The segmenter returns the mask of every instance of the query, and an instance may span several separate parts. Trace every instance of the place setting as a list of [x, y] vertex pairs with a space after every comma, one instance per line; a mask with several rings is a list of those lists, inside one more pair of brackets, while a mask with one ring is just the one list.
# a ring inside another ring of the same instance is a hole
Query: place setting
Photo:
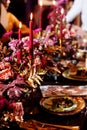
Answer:
[[50, 97], [42, 98], [40, 102], [40, 105], [43, 109], [44, 110], [49, 113], [52, 114], [60, 116], [68, 116], [73, 115], [79, 113], [83, 108], [84, 110], [85, 104], [85, 102], [83, 98], [82, 97], [78, 97], [64, 96], [53, 96], [55, 97]]
[[74, 70], [70, 69], [65, 70], [62, 75], [64, 76], [62, 77], [64, 77], [71, 80], [82, 81], [87, 81], [87, 70], [81, 67], [76, 68], [76, 66]]
[[[75, 28], [72, 24], [67, 25], [66, 18], [66, 6], [68, 5], [65, 0], [61, 0], [62, 4], [61, 5], [57, 4], [57, 0], [45, 0], [43, 3], [43, 0], [39, 0], [37, 7], [34, 11], [34, 6], [31, 2], [31, 9], [28, 15], [28, 28], [23, 22], [18, 20], [18, 23], [15, 23], [15, 28], [13, 24], [13, 29], [6, 29], [1, 22], [1, 24], [6, 30], [0, 37], [0, 115], [1, 113], [0, 120], [0, 129], [11, 129], [16, 128], [19, 130], [63, 130], [78, 130], [84, 127], [83, 125], [85, 121], [83, 120], [87, 120], [86, 116], [87, 106], [86, 107], [87, 99], [87, 46], [86, 48], [87, 40], [87, 36], [78, 36], [77, 31], [80, 33], [77, 28]], [[1, 8], [1, 15], [3, 15], [2, 10], [2, 3], [3, 0], [0, 2]], [[47, 9], [46, 14], [46, 20], [43, 14], [46, 8]], [[47, 6], [50, 1], [52, 5]], [[44, 26], [46, 21], [46, 26], [44, 29], [43, 24]], [[10, 21], [12, 23], [16, 18]], [[10, 0], [6, 0], [6, 2], [10, 2]], [[20, 3], [21, 5], [21, 0], [16, 4]], [[48, 1], [47, 5], [43, 5], [47, 2]], [[29, 1], [26, 0], [25, 4]], [[5, 41], [9, 36], [9, 39]], [[25, 15], [24, 20], [26, 17], [26, 13]], [[6, 21], [3, 19], [4, 23]], [[79, 29], [83, 32], [81, 28]]]
[[76, 63], [78, 64], [70, 64], [66, 65], [68, 66], [68, 69], [65, 70], [62, 75], [64, 76], [62, 77], [64, 77], [71, 80], [80, 81], [87, 81], [87, 46], [86, 48], [87, 38], [85, 34], [83, 38], [79, 37], [81, 36], [77, 37], [78, 45], [77, 51], [75, 55], [76, 58], [78, 62]]

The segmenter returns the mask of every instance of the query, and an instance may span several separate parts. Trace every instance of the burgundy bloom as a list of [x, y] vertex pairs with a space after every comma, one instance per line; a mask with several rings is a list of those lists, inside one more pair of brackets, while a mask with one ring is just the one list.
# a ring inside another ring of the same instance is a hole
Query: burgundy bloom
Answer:
[[2, 96], [0, 96], [0, 111], [2, 111], [8, 107], [8, 100], [6, 99]]

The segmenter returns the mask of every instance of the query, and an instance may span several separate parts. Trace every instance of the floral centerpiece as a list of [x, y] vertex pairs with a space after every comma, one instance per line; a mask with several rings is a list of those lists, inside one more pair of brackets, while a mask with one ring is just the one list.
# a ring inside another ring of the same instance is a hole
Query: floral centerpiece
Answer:
[[[62, 67], [59, 63], [59, 62], [64, 56], [64, 58], [71, 57], [69, 58], [75, 57], [75, 53], [77, 49], [76, 36], [71, 33], [65, 26], [65, 21], [62, 21], [62, 41], [60, 45], [60, 24], [61, 18], [59, 14], [61, 14], [59, 12], [61, 8], [58, 8], [55, 16], [56, 20], [55, 24], [53, 21], [48, 25], [46, 29], [41, 32], [41, 30], [39, 29], [34, 30], [35, 38], [34, 36], [33, 43], [33, 59], [31, 59], [30, 48], [30, 40], [28, 36], [24, 37], [20, 40], [16, 39], [11, 39], [11, 40], [8, 44], [8, 46], [4, 46], [1, 41], [0, 46], [0, 56], [1, 54], [0, 61], [0, 103], [1, 121], [7, 122], [8, 121], [12, 121], [21, 122], [24, 120], [23, 117], [26, 111], [27, 112], [31, 111], [34, 102], [33, 102], [36, 97], [34, 97], [35, 93], [34, 95], [35, 90], [37, 90], [38, 86], [42, 84], [40, 83], [43, 82], [43, 76], [48, 73], [51, 72], [56, 72], [57, 75], [61, 74]], [[51, 19], [54, 18], [54, 14], [51, 18]], [[37, 93], [36, 96], [38, 97]], [[33, 65], [32, 63], [33, 60]], [[26, 104], [27, 101], [27, 106]]]

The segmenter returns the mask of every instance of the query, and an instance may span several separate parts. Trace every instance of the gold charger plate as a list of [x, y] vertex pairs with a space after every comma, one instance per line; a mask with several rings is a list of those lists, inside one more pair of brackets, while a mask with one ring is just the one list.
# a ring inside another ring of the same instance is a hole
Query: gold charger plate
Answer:
[[42, 98], [40, 102], [40, 106], [46, 111], [52, 114], [63, 116], [73, 115], [80, 112], [85, 106], [85, 102], [83, 98], [81, 97], [67, 97], [69, 96], [64, 97], [60, 96], [62, 97], [54, 97]]
[[65, 70], [62, 75], [64, 75], [62, 76], [68, 79], [81, 81], [87, 81], [87, 77], [82, 77], [78, 76], [74, 75], [76, 76], [71, 76], [70, 73], [70, 69], [66, 70]]

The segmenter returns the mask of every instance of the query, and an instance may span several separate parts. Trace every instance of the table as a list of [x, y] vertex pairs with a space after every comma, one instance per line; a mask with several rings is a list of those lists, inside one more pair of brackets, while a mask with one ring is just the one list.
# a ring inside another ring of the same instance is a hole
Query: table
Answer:
[[[39, 121], [45, 123], [53, 124], [58, 125], [66, 125], [66, 126], [68, 125], [71, 126], [69, 125], [74, 126], [80, 126], [80, 130], [87, 130], [87, 124], [86, 126], [87, 118], [87, 105], [86, 106], [82, 111], [74, 115], [67, 116], [63, 116], [55, 115], [51, 114], [46, 111], [43, 110], [39, 104], [39, 102], [42, 97], [41, 91], [39, 87], [38, 88], [35, 92], [34, 95], [36, 98], [37, 99], [33, 98], [35, 99], [34, 104], [32, 107], [32, 111], [28, 112], [24, 115], [24, 120], [25, 122], [30, 120], [34, 120]], [[87, 84], [87, 82], [81, 82], [75, 81], [75, 82], [71, 80], [65, 79], [67, 78], [62, 77], [62, 75], [58, 77], [57, 78], [56, 82], [54, 82], [54, 80], [49, 78], [49, 80], [45, 75], [44, 80], [44, 81], [42, 85], [46, 85], [50, 84], [53, 85], [51, 84], [55, 85], [53, 84], [59, 85], [63, 85], [67, 84], [72, 85], [70, 84], [77, 85], [82, 85], [80, 84], [84, 85]], [[19, 130], [25, 130], [21, 128], [20, 129], [19, 125], [14, 122], [12, 122], [11, 125], [12, 126], [8, 129], [10, 130], [14, 129], [12, 128]], [[6, 128], [2, 128], [4, 129], [0, 129], [3, 130], [9, 130]], [[87, 103], [87, 99], [85, 99], [86, 103]]]
[[[86, 126], [87, 118], [87, 105], [86, 106], [82, 111], [74, 115], [66, 116], [60, 116], [51, 114], [47, 112], [42, 109], [38, 102], [37, 102], [34, 109], [36, 111], [32, 111], [36, 113], [32, 114], [29, 114], [25, 115], [25, 119], [26, 121], [32, 119], [42, 122], [47, 123], [53, 124], [68, 125], [80, 126], [80, 130], [87, 130], [87, 124]], [[61, 76], [62, 77], [58, 77], [58, 79], [56, 83], [52, 82], [54, 83], [50, 82], [53, 81], [51, 80], [47, 82], [47, 80], [44, 84], [43, 82], [43, 86], [45, 83], [45, 85], [49, 83], [50, 85], [51, 84], [57, 84], [55, 85], [64, 84], [73, 84], [71, 83], [78, 85], [76, 84], [80, 85], [83, 84], [81, 85], [87, 84], [87, 82], [83, 83], [84, 82], [77, 82], [77, 81], [73, 83], [73, 81], [66, 79]], [[87, 103], [87, 99], [85, 99], [86, 103]], [[44, 77], [47, 78], [43, 80], [45, 80], [48, 78]]]

